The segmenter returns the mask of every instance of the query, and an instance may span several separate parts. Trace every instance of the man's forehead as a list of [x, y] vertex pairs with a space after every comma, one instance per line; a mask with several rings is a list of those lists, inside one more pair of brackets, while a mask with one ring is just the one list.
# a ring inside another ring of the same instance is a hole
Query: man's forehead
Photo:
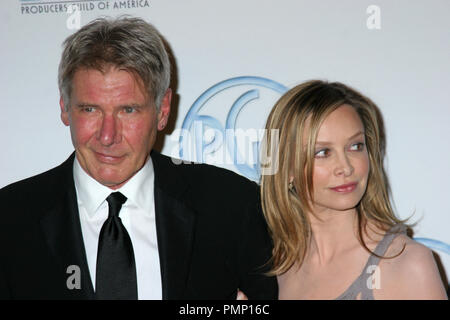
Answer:
[[75, 91], [82, 88], [85, 92], [87, 90], [93, 93], [100, 89], [104, 89], [127, 86], [134, 90], [138, 90], [146, 99], [149, 98], [150, 93], [145, 86], [139, 75], [131, 70], [124, 68], [114, 66], [110, 66], [106, 69], [100, 69], [83, 67], [75, 71], [72, 83], [72, 89]]

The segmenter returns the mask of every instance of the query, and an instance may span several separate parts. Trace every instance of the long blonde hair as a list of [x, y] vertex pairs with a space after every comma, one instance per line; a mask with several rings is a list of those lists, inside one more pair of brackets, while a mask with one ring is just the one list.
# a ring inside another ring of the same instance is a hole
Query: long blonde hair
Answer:
[[[366, 191], [357, 207], [358, 229], [359, 240], [364, 248], [370, 252], [363, 240], [362, 229], [366, 230], [368, 220], [384, 230], [396, 224], [405, 222], [396, 217], [392, 208], [389, 195], [389, 187], [383, 164], [385, 145], [384, 128], [380, 111], [372, 101], [355, 90], [339, 82], [330, 83], [318, 80], [311, 80], [293, 88], [283, 95], [274, 106], [267, 120], [266, 133], [278, 130], [279, 136], [277, 158], [277, 173], [261, 175], [261, 189], [262, 207], [273, 241], [272, 270], [269, 274], [276, 275], [283, 274], [296, 263], [301, 264], [306, 254], [311, 234], [311, 230], [307, 212], [313, 212], [309, 205], [313, 192], [312, 174], [314, 161], [314, 147], [319, 129], [326, 116], [344, 104], [352, 106], [356, 111], [361, 119], [365, 129], [365, 135], [370, 167]], [[263, 152], [273, 148], [271, 139], [266, 136]], [[292, 187], [288, 185], [291, 174], [295, 177]], [[298, 141], [306, 141], [305, 147]]]

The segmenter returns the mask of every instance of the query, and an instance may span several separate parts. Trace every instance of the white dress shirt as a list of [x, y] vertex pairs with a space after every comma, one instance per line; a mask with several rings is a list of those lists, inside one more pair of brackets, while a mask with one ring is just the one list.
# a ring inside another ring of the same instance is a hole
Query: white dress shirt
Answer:
[[156, 231], [154, 197], [154, 168], [150, 157], [146, 163], [127, 183], [117, 190], [113, 190], [99, 183], [84, 171], [75, 156], [73, 171], [78, 203], [81, 227], [90, 275], [95, 291], [96, 267], [97, 253], [100, 230], [108, 215], [108, 205], [105, 199], [113, 192], [120, 192], [128, 198], [122, 207], [119, 216], [131, 239], [135, 258], [137, 277], [138, 299], [145, 299], [158, 300], [162, 299], [161, 275]]

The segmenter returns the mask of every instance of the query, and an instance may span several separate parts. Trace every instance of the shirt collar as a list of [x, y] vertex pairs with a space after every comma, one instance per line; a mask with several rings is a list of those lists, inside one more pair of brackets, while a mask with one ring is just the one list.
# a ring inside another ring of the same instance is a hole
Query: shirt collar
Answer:
[[128, 181], [119, 189], [113, 190], [101, 184], [90, 176], [85, 171], [81, 166], [76, 157], [75, 157], [73, 169], [74, 180], [77, 193], [78, 203], [84, 206], [89, 216], [92, 217], [109, 194], [113, 192], [120, 192], [125, 195], [128, 199], [124, 206], [136, 206], [140, 208], [145, 212], [149, 214], [153, 213], [154, 200], [154, 170], [152, 161], [150, 156], [142, 168]]

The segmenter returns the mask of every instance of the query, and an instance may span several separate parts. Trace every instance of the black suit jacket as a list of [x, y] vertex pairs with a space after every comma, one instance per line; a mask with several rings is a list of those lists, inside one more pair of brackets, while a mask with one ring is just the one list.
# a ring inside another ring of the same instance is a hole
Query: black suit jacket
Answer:
[[[260, 208], [257, 185], [230, 171], [203, 164], [174, 164], [171, 159], [156, 152], [151, 153], [155, 174], [155, 207], [157, 236], [161, 270], [163, 299], [234, 299], [238, 287], [251, 299], [277, 299], [277, 286], [275, 278], [261, 274], [269, 269], [263, 265], [270, 259], [271, 244]], [[72, 169], [74, 157], [73, 153], [63, 164], [42, 174], [12, 184], [0, 190], [0, 299], [96, 299], [88, 269], [80, 223]], [[68, 289], [67, 281], [74, 272], [67, 268], [72, 265], [79, 266], [81, 278], [81, 289]]]

